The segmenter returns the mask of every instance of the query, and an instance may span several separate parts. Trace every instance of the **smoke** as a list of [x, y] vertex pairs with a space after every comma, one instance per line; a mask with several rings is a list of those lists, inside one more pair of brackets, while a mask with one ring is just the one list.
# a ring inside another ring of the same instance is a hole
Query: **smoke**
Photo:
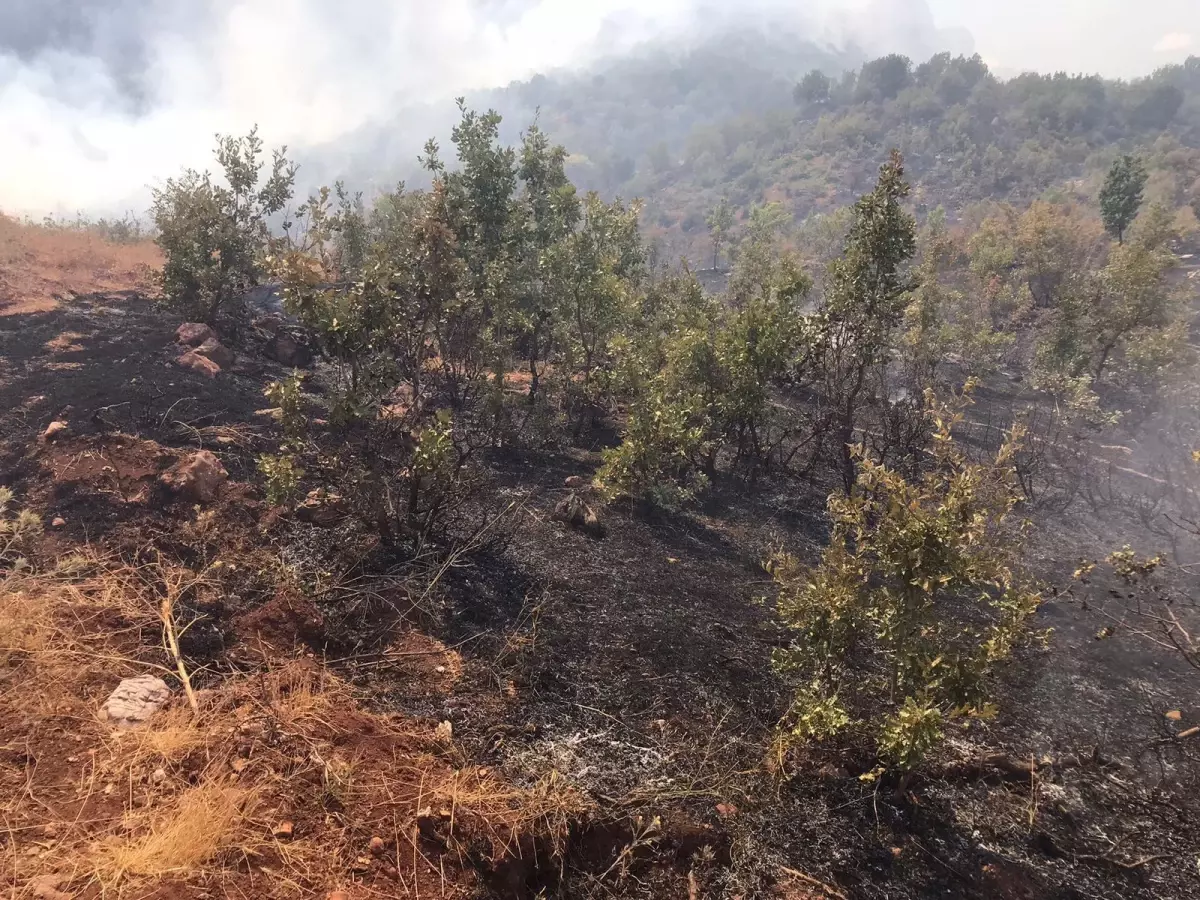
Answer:
[[[654, 41], [698, 40], [729, 28], [781, 24], [836, 47], [852, 43], [866, 52], [900, 50], [919, 55], [937, 48], [965, 49], [963, 36], [938, 33], [926, 0], [743, 0], [737, 4], [712, 0], [413, 0], [25, 0], [7, 0], [0, 9], [0, 122], [4, 122], [4, 166], [0, 174], [0, 209], [18, 213], [144, 211], [151, 187], [185, 166], [208, 167], [215, 133], [244, 133], [255, 122], [268, 146], [285, 143], [296, 149], [330, 144], [372, 123], [392, 120], [399, 110], [429, 108], [465, 91], [498, 86], [548, 70], [579, 68]], [[422, 128], [416, 116], [401, 125]]]

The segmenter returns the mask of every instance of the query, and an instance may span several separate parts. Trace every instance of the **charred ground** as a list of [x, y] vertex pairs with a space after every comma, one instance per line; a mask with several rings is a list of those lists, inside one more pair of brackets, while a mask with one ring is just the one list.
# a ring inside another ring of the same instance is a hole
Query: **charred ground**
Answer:
[[[428, 731], [448, 720], [461, 755], [455, 767], [500, 773], [507, 783], [533, 791], [552, 772], [582, 798], [558, 847], [533, 827], [497, 856], [481, 852], [431, 890], [481, 892], [502, 896], [1062, 897], [1188, 897], [1197, 889], [1198, 816], [1184, 748], [1171, 743], [1166, 711], [1179, 710], [1186, 724], [1200, 715], [1194, 684], [1168, 660], [1131, 642], [1095, 640], [1101, 623], [1065, 593], [1044, 604], [1039, 625], [1054, 628], [1053, 653], [1028, 650], [1003, 688], [1000, 718], [955, 737], [949, 763], [919, 775], [902, 794], [859, 779], [873, 761], [815, 756], [780, 772], [768, 751], [787, 696], [769, 664], [770, 650], [788, 640], [770, 614], [771, 581], [761, 567], [767, 551], [781, 543], [814, 559], [826, 538], [824, 499], [832, 485], [802, 481], [718, 481], [700, 506], [675, 515], [609, 506], [601, 539], [581, 534], [552, 521], [565, 477], [592, 474], [611, 435], [602, 428], [568, 445], [494, 451], [480, 458], [475, 490], [440, 543], [416, 556], [386, 550], [351, 520], [330, 531], [281, 515], [264, 501], [254, 457], [277, 436], [261, 392], [282, 370], [245, 341], [237, 368], [212, 379], [178, 368], [171, 339], [179, 322], [137, 294], [98, 294], [0, 320], [3, 483], [46, 519], [45, 560], [81, 547], [134, 564], [156, 562], [206, 571], [205, 585], [182, 598], [196, 623], [185, 636], [183, 651], [199, 687], [216, 689], [307, 654], [350, 685], [355, 699], [374, 714], [396, 714]], [[1156, 541], [1128, 515], [1080, 504], [1042, 512], [1034, 565], [1049, 585], [1066, 587], [1077, 559], [1124, 541]], [[156, 477], [176, 458], [201, 448], [217, 453], [231, 478], [210, 508], [165, 502], [155, 492]], [[387, 890], [386, 865], [347, 859], [337, 886], [313, 872], [308, 889]], [[29, 723], [5, 716], [4, 745], [30, 748], [5, 762], [15, 775], [52, 750]], [[146, 628], [122, 639], [130, 657], [162, 660], [157, 632]], [[260, 892], [281, 890], [260, 858], [240, 868]], [[224, 883], [211, 872], [179, 883], [182, 895]], [[56, 418], [68, 422], [69, 433], [49, 444], [38, 436]], [[5, 853], [26, 853], [30, 838], [18, 830], [5, 838]], [[430, 832], [418, 846], [434, 860], [449, 847]], [[390, 766], [377, 750], [359, 750], [372, 766]], [[1004, 764], [979, 764], [985, 753], [1007, 753]]]

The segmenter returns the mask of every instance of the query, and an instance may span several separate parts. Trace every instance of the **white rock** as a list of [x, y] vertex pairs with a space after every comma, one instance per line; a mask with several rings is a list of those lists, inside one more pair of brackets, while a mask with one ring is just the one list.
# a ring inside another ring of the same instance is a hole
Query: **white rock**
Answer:
[[120, 729], [126, 729], [139, 727], [152, 717], [168, 700], [171, 693], [170, 689], [162, 679], [149, 675], [123, 679], [100, 708], [101, 719]]

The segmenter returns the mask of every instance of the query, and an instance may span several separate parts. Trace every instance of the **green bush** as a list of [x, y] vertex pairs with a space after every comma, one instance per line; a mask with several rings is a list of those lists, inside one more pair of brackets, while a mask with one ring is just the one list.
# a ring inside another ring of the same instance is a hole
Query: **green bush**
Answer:
[[796, 636], [791, 647], [775, 654], [780, 671], [800, 675], [802, 683], [784, 726], [784, 740], [798, 743], [831, 738], [850, 728], [871, 737], [885, 763], [909, 770], [937, 745], [948, 722], [962, 717], [990, 715], [989, 676], [1028, 635], [1028, 621], [1040, 604], [1040, 596], [1019, 568], [1023, 525], [1013, 514], [1019, 495], [1012, 460], [1023, 435], [1017, 430], [990, 462], [971, 463], [952, 435], [968, 396], [947, 407], [928, 396], [926, 414], [933, 432], [927, 470], [909, 480], [866, 456], [860, 447], [858, 476], [852, 492], [829, 497], [833, 534], [818, 566], [809, 569], [787, 553], [776, 555], [768, 565], [779, 587], [778, 613]]
[[189, 169], [154, 191], [151, 212], [158, 235], [156, 240], [165, 258], [160, 281], [165, 299], [189, 319], [215, 324], [224, 313], [236, 314], [235, 305], [245, 291], [259, 282], [264, 272], [264, 262], [274, 242], [268, 224], [270, 217], [282, 211], [292, 196], [296, 169], [285, 157], [286, 148], [275, 151], [268, 176], [263, 180], [262, 142], [254, 128], [246, 137], [217, 136], [216, 156], [226, 183], [219, 183], [210, 174]]

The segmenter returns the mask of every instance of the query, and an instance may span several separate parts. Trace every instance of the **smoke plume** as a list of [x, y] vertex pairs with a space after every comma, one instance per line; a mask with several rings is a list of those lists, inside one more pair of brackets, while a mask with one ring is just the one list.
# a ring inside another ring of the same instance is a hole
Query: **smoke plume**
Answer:
[[[919, 56], [940, 48], [970, 50], [970, 36], [937, 32], [926, 0], [745, 0], [739, 3], [691, 0], [439, 0], [435, 4], [382, 0], [30, 0], [7, 0], [0, 12], [0, 122], [5, 123], [5, 165], [0, 173], [0, 209], [23, 214], [144, 211], [151, 186], [185, 166], [208, 167], [215, 133], [243, 133], [255, 122], [268, 146], [287, 143], [295, 150], [331, 144], [375, 122], [393, 122], [399, 110], [443, 108], [460, 92], [497, 86], [549, 70], [580, 68], [649, 43], [698, 41], [734, 28], [786, 26], [816, 42], [858, 48], [868, 53], [898, 50]], [[427, 124], [417, 112], [399, 124], [423, 136]]]

